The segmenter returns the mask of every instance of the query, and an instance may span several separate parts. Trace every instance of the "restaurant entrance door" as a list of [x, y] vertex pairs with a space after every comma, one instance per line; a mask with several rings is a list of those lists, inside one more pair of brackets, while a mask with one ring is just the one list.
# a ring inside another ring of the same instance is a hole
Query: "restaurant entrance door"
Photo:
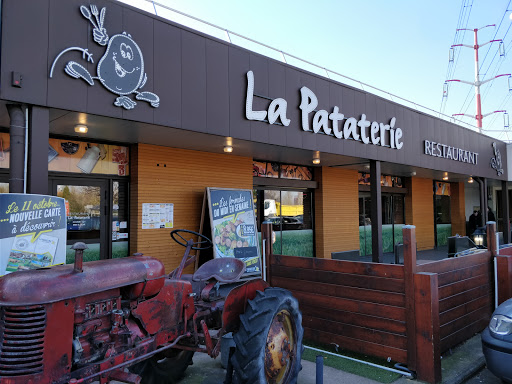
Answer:
[[88, 248], [84, 253], [84, 260], [89, 261], [107, 258], [109, 257], [108, 244], [108, 237], [111, 233], [107, 229], [107, 225], [108, 209], [107, 205], [108, 187], [108, 180], [94, 179], [70, 178], [55, 177], [51, 179], [51, 194], [64, 198], [66, 201], [67, 219], [67, 250], [66, 263], [73, 262], [74, 256], [74, 252], [69, 248], [76, 242], [83, 242], [87, 244]]

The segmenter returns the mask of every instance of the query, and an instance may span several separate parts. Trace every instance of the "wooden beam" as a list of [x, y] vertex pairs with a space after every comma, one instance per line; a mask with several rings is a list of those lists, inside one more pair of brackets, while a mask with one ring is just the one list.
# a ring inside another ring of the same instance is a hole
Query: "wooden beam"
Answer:
[[504, 255], [496, 255], [497, 267], [498, 293], [496, 293], [498, 298], [498, 305], [499, 305], [512, 296], [512, 256]]
[[416, 370], [418, 379], [433, 384], [440, 382], [442, 378], [441, 364], [440, 345], [439, 308], [437, 274], [427, 273], [419, 273], [414, 276], [415, 291], [414, 289], [415, 303], [416, 345], [416, 355], [422, 357], [417, 360]]
[[502, 210], [501, 215], [503, 219], [503, 239], [505, 244], [511, 243], [510, 233], [511, 229], [510, 224], [509, 205], [508, 190], [508, 181], [501, 181], [502, 188], [502, 192], [501, 203]]
[[406, 321], [407, 347], [407, 364], [409, 369], [416, 370], [417, 365], [416, 344], [415, 311], [414, 282], [414, 275], [417, 269], [416, 241], [415, 226], [407, 225], [403, 227], [404, 257], [404, 275], [405, 297]]

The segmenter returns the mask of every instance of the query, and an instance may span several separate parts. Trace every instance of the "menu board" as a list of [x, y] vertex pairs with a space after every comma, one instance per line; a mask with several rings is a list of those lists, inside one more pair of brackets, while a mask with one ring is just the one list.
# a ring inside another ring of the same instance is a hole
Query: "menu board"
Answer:
[[0, 275], [12, 272], [51, 266], [65, 263], [67, 234], [66, 225], [66, 213], [65, 200], [59, 197], [43, 195], [23, 194], [0, 194]]
[[233, 257], [238, 258], [245, 262], [246, 266], [246, 275], [261, 274], [261, 260], [253, 201], [252, 190], [221, 189], [213, 188], [207, 188], [208, 202], [210, 221], [211, 226], [214, 257]]
[[142, 229], [173, 228], [173, 204], [165, 203], [142, 203]]

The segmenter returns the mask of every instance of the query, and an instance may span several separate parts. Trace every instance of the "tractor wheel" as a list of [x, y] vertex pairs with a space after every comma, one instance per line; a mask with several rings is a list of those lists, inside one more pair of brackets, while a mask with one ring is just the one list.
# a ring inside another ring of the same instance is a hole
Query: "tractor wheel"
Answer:
[[234, 382], [238, 384], [296, 384], [297, 376], [301, 369], [302, 343], [303, 336], [302, 317], [297, 301], [289, 291], [279, 288], [267, 288], [264, 292], [258, 291], [254, 300], [249, 300], [246, 312], [240, 316], [240, 330], [234, 334], [236, 349], [231, 359], [234, 370]]
[[130, 367], [130, 371], [141, 376], [141, 384], [176, 384], [184, 375], [185, 371], [189, 365], [192, 365], [192, 358], [195, 351], [191, 351], [176, 349], [170, 349], [170, 350], [159, 353], [148, 359]]

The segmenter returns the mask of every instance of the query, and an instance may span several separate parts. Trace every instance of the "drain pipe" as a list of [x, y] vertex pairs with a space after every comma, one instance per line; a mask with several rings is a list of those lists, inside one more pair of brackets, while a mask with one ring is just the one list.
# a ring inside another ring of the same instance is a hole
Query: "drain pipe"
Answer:
[[396, 369], [384, 366], [353, 358], [335, 353], [330, 352], [312, 347], [304, 346], [306, 348], [314, 351], [331, 355], [337, 357], [349, 360], [381, 369], [399, 374], [405, 376], [409, 378], [416, 378], [413, 372], [399, 365], [394, 365], [401, 369]]
[[7, 107], [10, 118], [10, 166], [9, 189], [10, 193], [26, 193], [26, 180], [24, 176], [26, 169], [26, 135], [27, 133], [24, 114], [20, 105], [18, 104], [8, 104]]

